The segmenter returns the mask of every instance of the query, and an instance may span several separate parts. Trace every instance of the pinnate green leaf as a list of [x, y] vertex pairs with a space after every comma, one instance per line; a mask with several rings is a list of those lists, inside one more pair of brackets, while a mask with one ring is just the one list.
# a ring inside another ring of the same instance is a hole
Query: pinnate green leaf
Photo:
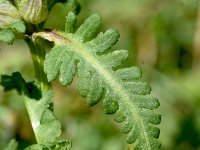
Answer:
[[149, 95], [151, 90], [150, 86], [145, 82], [138, 80], [141, 76], [141, 71], [138, 67], [134, 67], [117, 69], [128, 57], [128, 51], [122, 50], [110, 51], [111, 47], [118, 41], [119, 34], [116, 30], [110, 29], [104, 33], [100, 33], [93, 39], [97, 32], [100, 24], [100, 17], [96, 14], [89, 17], [77, 30], [75, 33], [70, 33], [74, 30], [66, 30], [67, 32], [62, 32], [54, 31], [49, 33], [45, 32], [35, 33], [35, 37], [39, 36], [49, 40], [55, 42], [55, 46], [52, 49], [46, 56], [44, 64], [44, 69], [50, 82], [58, 77], [61, 84], [65, 86], [71, 84], [74, 75], [78, 72], [79, 82], [78, 86], [81, 96], [87, 98], [87, 104], [90, 106], [97, 104], [102, 98], [103, 102], [103, 108], [106, 114], [111, 114], [115, 113], [115, 120], [121, 124], [123, 133], [127, 134], [127, 143], [134, 143], [134, 149], [143, 150], [156, 150], [160, 148], [160, 143], [157, 139], [159, 136], [160, 130], [156, 125], [160, 123], [162, 117], [156, 112], [152, 110], [155, 109], [159, 106], [158, 100]]

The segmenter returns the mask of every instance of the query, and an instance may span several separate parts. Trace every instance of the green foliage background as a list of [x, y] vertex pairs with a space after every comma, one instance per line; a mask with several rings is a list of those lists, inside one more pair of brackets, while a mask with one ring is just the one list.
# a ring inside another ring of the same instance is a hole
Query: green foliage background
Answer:
[[[102, 18], [102, 32], [109, 28], [114, 28], [119, 30], [121, 37], [114, 49], [121, 48], [129, 49], [130, 55], [128, 62], [124, 65], [129, 66], [132, 64], [140, 66], [143, 70], [144, 80], [148, 81], [152, 87], [152, 95], [158, 98], [161, 104], [158, 111], [162, 114], [162, 121], [160, 125], [161, 132], [160, 137], [163, 150], [176, 149], [187, 150], [200, 149], [200, 80], [199, 76], [200, 72], [200, 4], [199, 0], [166, 0], [164, 1], [156, 0], [88, 0], [79, 0], [82, 7], [80, 14], [78, 16], [78, 24], [81, 24], [83, 20], [92, 13], [98, 13]], [[63, 127], [63, 137], [73, 141], [73, 146], [72, 150], [122, 150], [131, 145], [125, 145], [125, 138], [127, 137], [120, 133], [120, 125], [114, 122], [111, 116], [103, 115], [101, 103], [91, 109], [86, 106], [86, 100], [81, 98], [77, 89], [76, 79], [72, 86], [64, 88], [56, 81], [54, 82], [55, 98], [55, 112]], [[16, 140], [20, 142], [18, 147], [21, 149], [26, 146], [35, 141], [26, 110], [23, 101], [23, 97], [19, 96], [15, 91], [4, 93], [2, 87], [0, 87], [0, 149], [2, 149], [11, 138], [16, 137]], [[16, 71], [20, 71], [27, 81], [33, 79], [33, 67], [28, 49], [24, 42], [19, 40], [15, 42], [13, 46], [8, 46], [1, 43], [0, 48], [0, 74], [10, 74]], [[49, 20], [45, 23], [45, 27], [50, 28], [64, 29], [65, 17], [69, 9], [65, 6], [61, 4], [57, 4], [50, 14]]]

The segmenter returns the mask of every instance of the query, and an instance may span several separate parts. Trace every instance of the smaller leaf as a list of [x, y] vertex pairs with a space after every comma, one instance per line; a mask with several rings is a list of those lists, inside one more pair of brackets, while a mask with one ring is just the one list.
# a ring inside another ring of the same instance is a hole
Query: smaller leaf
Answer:
[[[37, 139], [38, 140], [42, 143], [46, 143], [50, 141], [52, 141], [52, 142], [60, 136], [61, 132], [61, 126], [58, 120], [56, 120], [56, 118], [52, 116], [49, 116], [50, 113], [49, 112], [48, 116], [44, 116], [46, 117], [46, 122], [42, 124], [36, 129]], [[47, 115], [46, 113], [43, 115]], [[50, 119], [51, 117], [51, 121]], [[52, 120], [53, 118], [54, 120]], [[52, 115], [52, 112], [51, 113]]]
[[13, 31], [6, 29], [4, 29], [0, 31], [0, 41], [2, 41], [10, 45], [12, 45], [14, 41], [15, 37], [15, 35]]
[[73, 33], [74, 31], [75, 26], [76, 22], [76, 16], [73, 12], [69, 12], [67, 17], [66, 20], [65, 28], [65, 32], [69, 33]]
[[26, 27], [27, 26], [25, 26], [23, 21], [20, 21], [16, 22], [10, 25], [9, 27], [10, 27], [15, 30], [19, 33], [25, 33]]

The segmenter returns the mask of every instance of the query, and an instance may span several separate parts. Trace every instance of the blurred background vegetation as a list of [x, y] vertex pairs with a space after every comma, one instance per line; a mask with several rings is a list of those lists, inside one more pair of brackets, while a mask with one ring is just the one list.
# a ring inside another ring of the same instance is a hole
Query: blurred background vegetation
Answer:
[[[78, 24], [82, 23], [84, 19], [92, 13], [98, 13], [102, 18], [101, 32], [111, 27], [119, 30], [121, 37], [114, 49], [123, 48], [130, 50], [130, 57], [125, 66], [136, 65], [142, 68], [144, 76], [142, 80], [148, 81], [152, 88], [152, 95], [158, 98], [161, 105], [158, 110], [162, 115], [162, 121], [159, 126], [161, 130], [160, 139], [163, 150], [200, 150], [200, 4], [200, 0], [86, 0], [78, 0], [81, 4], [81, 11], [78, 17]], [[77, 89], [77, 79], [75, 78], [73, 84], [66, 88], [61, 87], [56, 80], [53, 84], [55, 92], [55, 112], [58, 118], [62, 122], [63, 132], [63, 138], [71, 139], [73, 142], [73, 146], [72, 150], [124, 150], [132, 145], [125, 145], [126, 136], [120, 133], [120, 125], [114, 122], [112, 115], [103, 115], [101, 103], [91, 109], [87, 107], [84, 99], [81, 98]], [[19, 150], [35, 141], [26, 110], [23, 101], [23, 97], [18, 95], [16, 91], [4, 92], [2, 87], [0, 87], [0, 150], [14, 137], [19, 141]], [[16, 71], [20, 71], [27, 81], [34, 79], [31, 58], [26, 44], [22, 40], [17, 40], [13, 46], [8, 46], [1, 43], [0, 48], [0, 74], [10, 74]], [[64, 5], [58, 2], [53, 9], [49, 17], [45, 24], [45, 28], [56, 28], [60, 30], [64, 29], [65, 17], [70, 8]]]

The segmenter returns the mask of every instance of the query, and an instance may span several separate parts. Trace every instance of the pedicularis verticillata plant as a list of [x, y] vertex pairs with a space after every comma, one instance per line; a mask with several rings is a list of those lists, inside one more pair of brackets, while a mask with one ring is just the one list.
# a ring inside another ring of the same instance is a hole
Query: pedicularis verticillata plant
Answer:
[[[81, 96], [87, 99], [87, 105], [92, 106], [102, 100], [103, 110], [106, 114], [115, 114], [115, 120], [121, 123], [121, 131], [127, 135], [127, 143], [134, 143], [134, 149], [143, 150], [155, 150], [160, 148], [160, 144], [157, 139], [159, 136], [159, 128], [154, 125], [160, 124], [161, 116], [153, 110], [159, 106], [158, 100], [149, 95], [151, 88], [147, 83], [138, 80], [141, 76], [141, 70], [137, 67], [123, 68], [119, 69], [115, 68], [119, 66], [128, 58], [128, 50], [119, 50], [111, 51], [110, 48], [118, 42], [119, 34], [116, 30], [110, 29], [105, 32], [101, 32], [95, 37], [100, 25], [101, 19], [97, 14], [90, 15], [81, 26], [75, 32], [76, 15], [79, 11], [80, 7], [79, 3], [75, 0], [69, 0], [65, 1], [59, 0], [22, 0], [8, 1], [6, 0], [0, 3], [0, 40], [8, 44], [12, 44], [15, 39], [19, 38], [25, 40], [29, 47], [35, 71], [35, 81], [31, 82], [26, 82], [19, 72], [15, 72], [11, 75], [1, 75], [1, 84], [6, 91], [15, 89], [26, 97], [24, 102], [28, 112], [37, 143], [26, 148], [26, 150], [69, 150], [71, 147], [71, 141], [67, 140], [58, 140], [61, 133], [61, 126], [59, 122], [56, 118], [53, 112], [53, 92], [51, 82], [57, 78], [63, 86], [67, 86], [72, 83], [74, 75], [77, 73], [79, 79], [78, 86]], [[73, 11], [69, 12], [66, 20], [65, 31], [48, 30], [43, 27], [45, 20], [47, 20], [49, 13], [56, 2], [61, 2], [65, 3], [71, 7]], [[15, 141], [11, 141], [6, 149], [17, 149], [17, 145]], [[48, 41], [55, 43], [49, 52], [44, 44]]]

